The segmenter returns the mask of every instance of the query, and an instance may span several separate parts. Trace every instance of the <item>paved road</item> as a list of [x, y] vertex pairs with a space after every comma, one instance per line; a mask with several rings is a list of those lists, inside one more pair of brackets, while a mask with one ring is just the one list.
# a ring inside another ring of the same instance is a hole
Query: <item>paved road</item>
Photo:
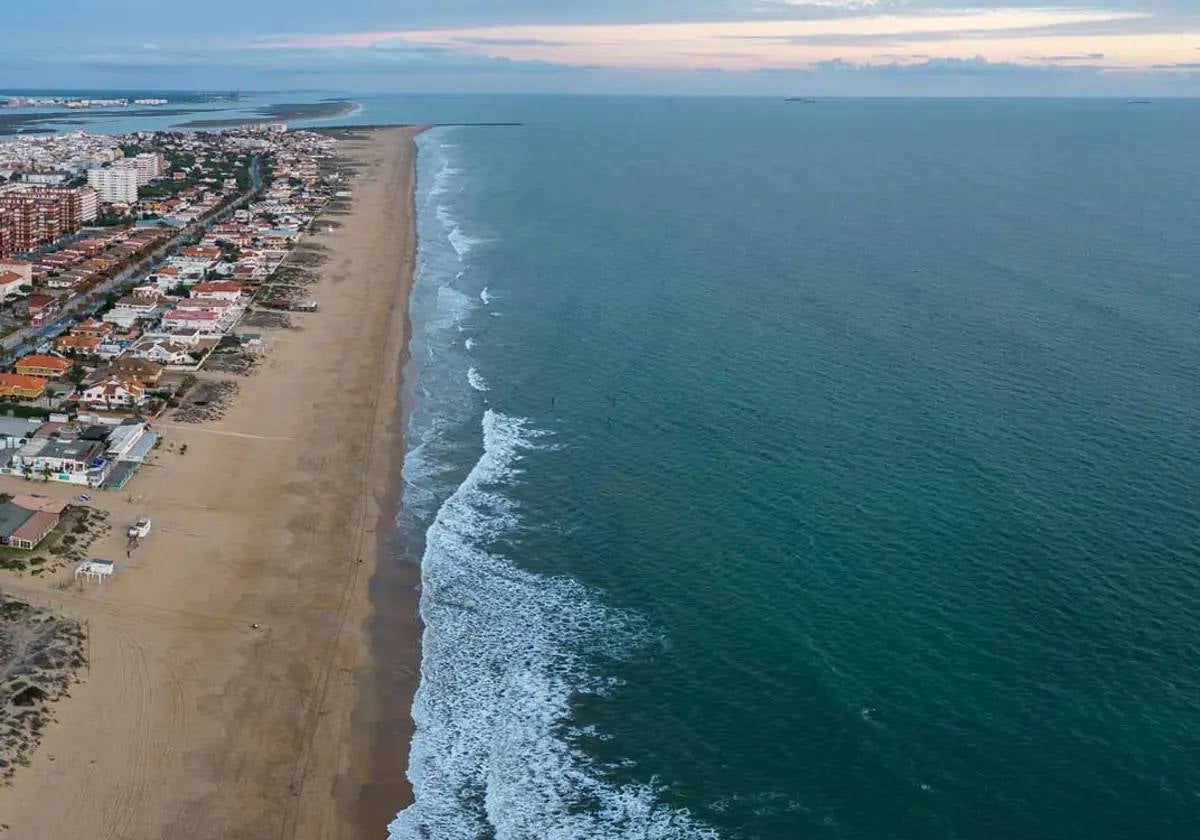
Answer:
[[260, 161], [255, 155], [250, 163], [251, 188], [213, 216], [202, 222], [194, 222], [179, 230], [176, 235], [129, 267], [88, 291], [70, 298], [63, 308], [61, 316], [49, 325], [23, 327], [0, 340], [0, 361], [5, 363], [33, 351], [40, 342], [53, 339], [67, 330], [77, 320], [96, 313], [110, 293], [127, 290], [139, 278], [178, 250], [187, 242], [208, 230], [254, 198], [262, 186]]

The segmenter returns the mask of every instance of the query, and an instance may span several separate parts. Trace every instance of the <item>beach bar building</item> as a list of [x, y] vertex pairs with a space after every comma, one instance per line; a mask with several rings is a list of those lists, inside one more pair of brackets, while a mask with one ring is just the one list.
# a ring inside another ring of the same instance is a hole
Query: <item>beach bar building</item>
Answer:
[[32, 439], [18, 450], [7, 468], [14, 474], [40, 478], [74, 484], [97, 486], [107, 473], [110, 463], [104, 456], [106, 449], [104, 442], [95, 440], [37, 437]]

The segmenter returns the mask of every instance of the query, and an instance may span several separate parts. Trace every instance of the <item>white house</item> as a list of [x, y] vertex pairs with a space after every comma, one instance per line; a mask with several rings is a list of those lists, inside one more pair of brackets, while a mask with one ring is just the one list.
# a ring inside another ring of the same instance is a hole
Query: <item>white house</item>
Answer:
[[161, 293], [165, 293], [169, 291], [182, 283], [181, 272], [178, 268], [167, 266], [160, 270], [149, 274], [145, 280], [145, 284], [154, 286]]
[[108, 360], [121, 355], [128, 348], [128, 343], [124, 341], [115, 340], [104, 340], [95, 349], [95, 355], [104, 360]]
[[168, 268], [175, 270], [172, 286], [180, 284], [191, 285], [203, 280], [208, 267], [210, 263], [206, 261], [196, 261], [188, 258], [175, 256], [168, 259]]
[[109, 435], [107, 440], [108, 448], [106, 452], [107, 457], [117, 460], [126, 459], [147, 432], [146, 423], [138, 422], [123, 424], [115, 427]]
[[66, 273], [64, 274], [51, 276], [45, 279], [45, 287], [52, 289], [73, 289], [80, 284], [82, 279], [79, 274]]
[[176, 309], [167, 313], [162, 320], [162, 326], [166, 329], [198, 330], [201, 334], [212, 335], [219, 335], [225, 331], [225, 320], [220, 313], [209, 311], [199, 311], [183, 309]]
[[186, 344], [164, 339], [151, 339], [140, 343], [129, 351], [129, 355], [139, 358], [146, 359], [167, 366], [194, 366], [198, 359], [192, 354], [195, 349]]
[[22, 275], [15, 272], [0, 270], [0, 301], [19, 294], [21, 285], [28, 283]]
[[138, 320], [147, 320], [153, 318], [161, 304], [159, 298], [139, 297], [123, 297], [103, 316], [103, 320], [127, 328], [133, 326]]
[[90, 408], [113, 409], [125, 409], [139, 406], [146, 401], [145, 390], [141, 383], [116, 377], [108, 377], [83, 390], [80, 396], [80, 402]]
[[102, 481], [109, 465], [108, 460], [103, 457], [106, 449], [104, 442], [84, 439], [66, 440], [39, 437], [31, 439], [18, 450], [11, 461], [10, 468], [12, 473], [42, 476], [47, 479], [82, 485], [95, 485]]

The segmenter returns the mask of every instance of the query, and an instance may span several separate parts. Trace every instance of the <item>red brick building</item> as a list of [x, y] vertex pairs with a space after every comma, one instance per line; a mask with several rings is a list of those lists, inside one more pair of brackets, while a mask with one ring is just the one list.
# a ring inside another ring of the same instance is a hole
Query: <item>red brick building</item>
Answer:
[[98, 206], [95, 192], [89, 188], [75, 188], [28, 184], [13, 184], [0, 189], [0, 257], [13, 253], [25, 252], [55, 240], [95, 218]]

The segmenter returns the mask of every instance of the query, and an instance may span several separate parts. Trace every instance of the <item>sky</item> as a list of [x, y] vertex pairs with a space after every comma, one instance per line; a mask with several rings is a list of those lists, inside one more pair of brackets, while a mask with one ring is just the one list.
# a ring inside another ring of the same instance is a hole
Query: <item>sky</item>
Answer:
[[152, 0], [5, 0], [0, 25], [0, 90], [43, 88], [328, 90], [354, 92], [527, 92], [839, 95], [977, 95], [981, 96], [1134, 95], [1200, 95], [1200, 0], [423, 0], [202, 0], [190, 4]]

